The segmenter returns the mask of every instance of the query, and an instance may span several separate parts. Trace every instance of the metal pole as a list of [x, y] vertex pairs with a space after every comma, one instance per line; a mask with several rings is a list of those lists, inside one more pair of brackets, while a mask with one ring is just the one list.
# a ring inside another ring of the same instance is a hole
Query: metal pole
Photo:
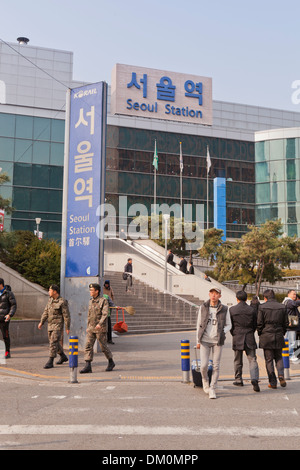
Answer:
[[[156, 211], [156, 164], [154, 167], [154, 214], [155, 216], [157, 212]], [[156, 139], [155, 141], [155, 151], [154, 156], [155, 158], [157, 152]]]
[[[101, 171], [100, 175], [101, 181], [100, 205], [105, 204], [105, 192], [106, 170], [106, 141], [107, 119], [107, 92], [108, 86], [106, 82], [103, 82], [102, 99], [102, 130], [101, 153]], [[98, 273], [100, 278], [101, 286], [103, 288], [104, 266], [104, 226], [103, 229], [103, 233], [100, 234], [99, 241], [99, 269]]]
[[156, 168], [154, 168], [154, 213], [156, 216]]
[[182, 148], [182, 144], [180, 141], [180, 202], [181, 220], [183, 216], [182, 194], [182, 181], [183, 163]]
[[207, 231], [209, 228], [209, 187], [208, 172], [207, 173]]
[[168, 228], [168, 221], [170, 217], [170, 215], [168, 214], [163, 214], [163, 217], [165, 225], [165, 263], [164, 282], [164, 290], [167, 291], [167, 246]]
[[65, 130], [64, 159], [63, 193], [62, 218], [61, 252], [61, 261], [60, 284], [60, 289], [62, 297], [65, 297], [65, 283], [66, 261], [66, 251], [67, 229], [67, 215], [68, 193], [68, 180], [69, 158], [69, 149], [70, 127], [70, 97], [71, 91], [69, 88], [66, 95], [66, 107]]

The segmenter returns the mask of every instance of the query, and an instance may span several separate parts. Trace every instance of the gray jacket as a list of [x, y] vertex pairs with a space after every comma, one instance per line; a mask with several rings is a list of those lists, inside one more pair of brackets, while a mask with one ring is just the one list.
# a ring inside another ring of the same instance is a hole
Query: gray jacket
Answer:
[[[218, 323], [217, 327], [218, 335], [218, 346], [223, 346], [226, 338], [226, 334], [231, 328], [231, 322], [228, 307], [224, 305], [219, 301], [216, 314]], [[197, 324], [197, 335], [196, 340], [198, 344], [200, 343], [208, 323], [210, 315], [209, 314], [210, 300], [209, 300], [202, 304], [199, 310]]]

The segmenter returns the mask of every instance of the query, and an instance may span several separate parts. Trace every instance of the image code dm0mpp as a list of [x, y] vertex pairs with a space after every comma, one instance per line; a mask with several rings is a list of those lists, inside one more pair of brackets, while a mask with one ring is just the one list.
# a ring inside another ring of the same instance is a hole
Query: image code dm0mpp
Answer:
[[187, 454], [173, 455], [170, 454], [166, 455], [154, 455], [149, 454], [147, 457], [146, 463], [149, 465], [153, 464], [158, 465], [180, 465], [193, 464], [197, 463], [198, 459], [198, 455], [185, 455]]

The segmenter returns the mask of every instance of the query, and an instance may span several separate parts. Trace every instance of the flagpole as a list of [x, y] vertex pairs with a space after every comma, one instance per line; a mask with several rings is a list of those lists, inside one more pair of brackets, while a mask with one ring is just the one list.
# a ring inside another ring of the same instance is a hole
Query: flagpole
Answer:
[[207, 231], [209, 227], [209, 191], [208, 176], [208, 170], [207, 173]]
[[183, 216], [182, 196], [182, 181], [183, 165], [182, 148], [182, 144], [180, 141], [180, 206], [181, 220]]
[[[154, 213], [156, 216], [156, 165], [154, 165]], [[155, 139], [155, 149], [154, 156], [156, 156], [157, 152], [156, 141]]]
[[154, 214], [156, 214], [156, 168], [154, 168]]

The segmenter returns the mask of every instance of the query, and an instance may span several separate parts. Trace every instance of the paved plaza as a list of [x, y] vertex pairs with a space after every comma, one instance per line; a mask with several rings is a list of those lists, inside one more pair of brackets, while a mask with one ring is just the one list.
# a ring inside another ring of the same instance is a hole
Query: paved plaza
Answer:
[[293, 449], [300, 446], [300, 430], [299, 419], [300, 365], [291, 365], [290, 376], [286, 388], [269, 389], [261, 350], [257, 350], [260, 373], [260, 394], [252, 390], [246, 356], [244, 364], [244, 387], [233, 387], [233, 353], [229, 335], [224, 348], [216, 400], [210, 400], [202, 389], [194, 387], [192, 382], [183, 384], [181, 368], [181, 340], [189, 340], [193, 360], [195, 340], [195, 331], [190, 332], [141, 335], [123, 335], [113, 338], [115, 344], [111, 345], [116, 366], [112, 372], [105, 372], [107, 362], [102, 352], [95, 355], [92, 374], [80, 375], [79, 370], [84, 363], [83, 352], [79, 352], [78, 383], [70, 384], [70, 370], [67, 363], [49, 370], [42, 369], [48, 357], [48, 345], [12, 348], [12, 358], [0, 366], [0, 388], [6, 403], [0, 419], [1, 449], [67, 449], [135, 452], [140, 451], [196, 451], [208, 449]]

